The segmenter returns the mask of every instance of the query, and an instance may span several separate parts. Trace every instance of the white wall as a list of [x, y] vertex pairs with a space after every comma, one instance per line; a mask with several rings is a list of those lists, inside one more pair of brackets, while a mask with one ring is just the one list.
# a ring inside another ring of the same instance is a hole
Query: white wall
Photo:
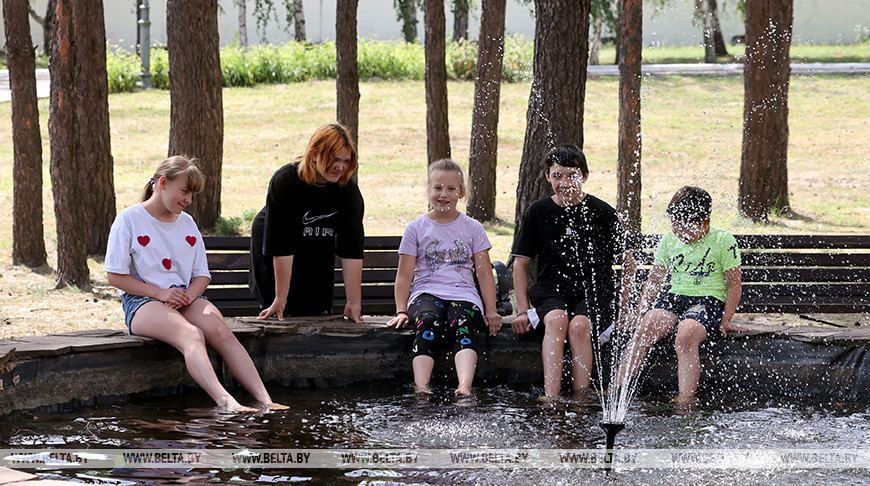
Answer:
[[[836, 42], [853, 43], [870, 34], [870, 0], [795, 0], [794, 41], [799, 42], [832, 43]], [[664, 44], [690, 45], [700, 43], [702, 39], [701, 28], [693, 22], [692, 11], [693, 0], [674, 0], [668, 8], [657, 10], [645, 5], [644, 41], [647, 45]], [[401, 39], [401, 27], [393, 7], [393, 0], [359, 0], [358, 35], [363, 38], [384, 40]], [[108, 0], [104, 2], [108, 44], [129, 48], [135, 44], [137, 24], [135, 12], [135, 0]], [[317, 42], [335, 39], [335, 0], [304, 0], [307, 36], [310, 41]], [[522, 34], [531, 40], [534, 36], [534, 20], [530, 6], [522, 5], [515, 0], [508, 0], [506, 26], [507, 33]], [[219, 0], [224, 12], [220, 16], [220, 37], [222, 43], [232, 42], [238, 31], [238, 16], [235, 0]], [[150, 0], [151, 41], [162, 44], [166, 43], [165, 22], [166, 0]], [[726, 40], [744, 33], [743, 22], [735, 12], [721, 11], [720, 18]], [[288, 32], [272, 23], [265, 33], [265, 38], [274, 43], [284, 42], [293, 38], [292, 26]], [[253, 1], [248, 0], [248, 38], [251, 43], [260, 41], [263, 36], [258, 32], [252, 15]], [[478, 34], [480, 16], [479, 8], [472, 12], [469, 23], [472, 39]], [[42, 28], [32, 20], [31, 27], [34, 43], [42, 48]], [[445, 9], [448, 35], [452, 32], [453, 22], [448, 3]], [[421, 9], [418, 13], [418, 32], [421, 39], [423, 34], [423, 14]], [[46, 0], [35, 0], [36, 12], [44, 13]], [[280, 7], [277, 15], [283, 22], [284, 12]], [[719, 1], [720, 5], [734, 5], [733, 1], [725, 2]], [[5, 34], [0, 39], [0, 46], [5, 45]]]

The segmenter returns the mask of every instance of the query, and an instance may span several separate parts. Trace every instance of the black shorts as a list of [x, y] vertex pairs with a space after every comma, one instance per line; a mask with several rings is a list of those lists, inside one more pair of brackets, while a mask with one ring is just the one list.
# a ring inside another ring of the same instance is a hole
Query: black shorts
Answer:
[[680, 322], [687, 319], [692, 319], [701, 323], [707, 331], [708, 338], [714, 338], [721, 335], [720, 329], [721, 321], [724, 311], [724, 303], [715, 297], [707, 296], [685, 296], [667, 292], [660, 295], [653, 308], [666, 310], [675, 314]]
[[545, 332], [544, 317], [550, 312], [557, 309], [565, 311], [568, 316], [569, 321], [577, 316], [587, 316], [596, 328], [603, 322], [605, 328], [611, 324], [613, 319], [613, 314], [610, 302], [596, 302], [585, 299], [581, 292], [558, 292], [551, 288], [539, 285], [533, 285], [528, 292], [529, 301], [541, 321], [533, 331], [538, 335], [543, 336]]
[[433, 356], [436, 352], [452, 344], [453, 351], [457, 352], [464, 349], [473, 349], [478, 352], [482, 351], [480, 342], [485, 342], [487, 338], [480, 336], [480, 331], [484, 326], [483, 314], [477, 306], [467, 301], [452, 301], [443, 299], [424, 293], [413, 300], [409, 306], [409, 320], [415, 327], [415, 337], [413, 351], [415, 357], [421, 355]]

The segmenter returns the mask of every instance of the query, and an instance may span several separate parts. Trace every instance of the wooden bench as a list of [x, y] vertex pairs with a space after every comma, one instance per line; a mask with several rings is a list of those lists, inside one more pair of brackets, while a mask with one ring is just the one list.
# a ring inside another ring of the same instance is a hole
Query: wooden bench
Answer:
[[[206, 236], [204, 239], [212, 280], [204, 295], [220, 309], [225, 316], [256, 316], [260, 309], [248, 287], [248, 272], [250, 264], [250, 237], [224, 237]], [[362, 279], [362, 314], [367, 315], [391, 315], [395, 313], [394, 286], [398, 265], [398, 251], [401, 236], [369, 236], [365, 238]], [[507, 292], [511, 283], [505, 267], [501, 262], [492, 262], [497, 275], [498, 310], [503, 316], [513, 313]], [[339, 260], [336, 258], [334, 304], [333, 312], [340, 315], [343, 311], [346, 300]]]
[[[870, 236], [864, 235], [734, 235], [741, 250], [742, 261], [743, 293], [737, 313], [870, 313]], [[639, 261], [639, 280], [645, 280], [653, 260], [653, 253], [661, 235], [644, 235], [638, 247], [643, 249]]]

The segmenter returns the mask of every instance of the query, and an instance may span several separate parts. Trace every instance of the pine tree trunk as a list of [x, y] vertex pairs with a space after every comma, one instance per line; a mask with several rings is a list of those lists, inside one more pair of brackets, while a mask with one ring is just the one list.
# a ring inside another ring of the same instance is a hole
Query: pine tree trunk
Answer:
[[359, 103], [360, 96], [357, 57], [357, 22], [358, 0], [337, 0], [336, 35], [337, 67], [336, 85], [337, 95], [337, 121], [349, 129], [355, 145], [357, 145], [358, 139]]
[[239, 42], [240, 46], [244, 47], [248, 47], [247, 26], [246, 0], [236, 0], [238, 8], [239, 36]]
[[425, 84], [427, 108], [427, 154], [429, 163], [445, 158], [450, 158], [450, 142], [449, 137], [446, 62], [446, 21], [443, 0], [425, 0], [424, 26], [425, 30]]
[[642, 34], [642, 0], [620, 0], [622, 5], [620, 12], [620, 59], [619, 66], [620, 78], [618, 159], [617, 178], [617, 210], [623, 221], [625, 230], [632, 234], [640, 234], [641, 230], [641, 124]]
[[568, 143], [583, 147], [583, 119], [588, 47], [590, 0], [535, 0], [536, 18], [533, 67], [533, 78], [527, 114], [527, 124], [519, 175], [515, 219], [518, 226], [526, 208], [534, 201], [550, 194], [550, 187], [544, 177], [543, 158], [553, 146]]
[[11, 102], [13, 139], [13, 264], [27, 266], [33, 268], [45, 265], [47, 261], [44, 239], [42, 194], [42, 150], [36, 88], [34, 49], [32, 45], [28, 11], [28, 0], [3, 0], [4, 24], [6, 40], [5, 46], [12, 98]]
[[738, 207], [743, 216], [756, 221], [766, 221], [770, 210], [775, 209], [785, 212], [789, 210], [787, 165], [788, 129], [788, 94], [790, 70], [790, 58], [789, 51], [792, 33], [793, 5], [792, 0], [751, 0], [747, 2], [746, 21], [746, 54], [744, 70], [745, 86], [744, 120], [741, 168], [739, 182]]
[[[458, 42], [461, 40], [467, 40], [468, 36], [469, 18], [469, 0], [454, 0], [453, 4], [454, 22], [453, 36], [452, 38], [453, 42]], [[481, 12], [485, 12], [483, 8]]]
[[496, 194], [496, 173], [498, 146], [498, 129], [501, 75], [503, 62], [506, 4], [506, 0], [483, 0], [479, 38], [471, 132], [469, 166], [470, 195], [468, 201], [468, 215], [480, 221], [489, 221], [495, 218]]
[[303, 0], [293, 0], [294, 16], [294, 26], [295, 40], [298, 42], [306, 42], [306, 38], [305, 17], [303, 7]]
[[220, 67], [217, 0], [167, 0], [167, 41], [169, 52], [169, 76], [171, 107], [170, 122], [169, 155], [185, 155], [198, 158], [206, 179], [204, 190], [195, 197], [187, 210], [203, 229], [213, 228], [220, 213], [220, 205], [223, 135], [222, 78]]
[[57, 235], [57, 288], [71, 285], [86, 289], [90, 286], [89, 271], [87, 263], [86, 229], [87, 223], [81, 188], [78, 183], [78, 175], [83, 168], [79, 163], [76, 112], [75, 73], [76, 51], [72, 3], [79, 0], [57, 0], [55, 14], [55, 34], [51, 44], [50, 63], [51, 91], [49, 124], [50, 146], [50, 171], [55, 208]]
[[102, 0], [76, 0], [73, 4], [73, 25], [76, 49], [74, 69], [75, 102], [78, 144], [79, 169], [78, 181], [83, 190], [83, 203], [87, 208], [88, 215], [87, 234], [87, 251], [89, 255], [105, 255], [109, 232], [116, 215], [116, 207], [113, 177], [113, 159], [111, 153], [106, 56], [106, 41]]

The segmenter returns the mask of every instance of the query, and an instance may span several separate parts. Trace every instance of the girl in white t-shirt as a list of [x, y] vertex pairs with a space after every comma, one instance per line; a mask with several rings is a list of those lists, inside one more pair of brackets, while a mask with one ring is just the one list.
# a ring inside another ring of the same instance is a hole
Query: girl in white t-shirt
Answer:
[[[421, 392], [430, 393], [429, 384], [434, 365], [434, 354], [447, 345], [452, 345], [459, 384], [455, 392], [458, 396], [470, 394], [477, 361], [477, 350], [480, 344], [479, 328], [487, 326], [491, 335], [496, 335], [502, 324], [502, 318], [496, 311], [496, 288], [489, 256], [490, 244], [481, 223], [456, 210], [457, 202], [465, 195], [464, 180], [461, 168], [454, 161], [445, 159], [432, 163], [429, 168], [427, 193], [431, 209], [407, 225], [399, 249], [399, 262], [395, 288], [396, 315], [387, 323], [388, 327], [402, 328], [411, 323], [415, 326], [414, 357], [412, 363], [416, 388]], [[480, 286], [479, 295], [474, 282], [475, 272]]]
[[208, 357], [206, 345], [210, 346], [220, 354], [235, 377], [262, 406], [269, 409], [284, 409], [288, 407], [273, 402], [247, 352], [226, 324], [218, 309], [201, 296], [210, 280], [202, 237], [192, 217], [183, 211], [204, 185], [204, 176], [196, 164], [196, 159], [175, 155], [162, 162], [146, 185], [140, 203], [121, 212], [112, 225], [104, 266], [109, 284], [121, 290], [126, 323], [131, 334], [150, 337], [168, 343], [183, 353], [187, 368], [192, 377], [221, 408], [236, 411], [254, 411], [258, 409], [243, 406], [220, 384]]

